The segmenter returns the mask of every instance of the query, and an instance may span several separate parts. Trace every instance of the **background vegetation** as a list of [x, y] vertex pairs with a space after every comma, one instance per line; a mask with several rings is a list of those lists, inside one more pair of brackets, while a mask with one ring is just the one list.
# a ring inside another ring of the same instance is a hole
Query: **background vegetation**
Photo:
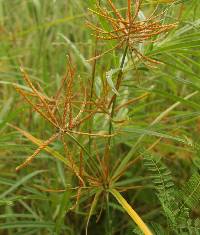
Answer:
[[[140, 234], [138, 228], [113, 197], [109, 196], [109, 202], [101, 198], [92, 212], [90, 207], [94, 205], [94, 192], [82, 194], [74, 210], [69, 210], [76, 200], [76, 194], [71, 189], [64, 192], [47, 192], [48, 189], [61, 189], [76, 185], [77, 181], [63, 163], [57, 160], [49, 153], [42, 151], [31, 165], [16, 173], [15, 168], [34, 152], [36, 145], [7, 124], [10, 123], [26, 131], [39, 139], [47, 139], [52, 133], [52, 129], [19, 95], [13, 87], [17, 84], [27, 89], [19, 68], [21, 63], [30, 76], [31, 80], [39, 83], [47, 94], [52, 94], [58, 87], [65, 72], [67, 61], [66, 55], [70, 54], [80, 76], [84, 82], [90, 83], [92, 75], [92, 64], [85, 60], [94, 56], [95, 40], [85, 23], [86, 19], [96, 21], [87, 8], [95, 9], [95, 0], [0, 0], [0, 57], [0, 179], [0, 234], [4, 235], [55, 234], [84, 234], [87, 222], [89, 211], [91, 212], [88, 230], [88, 234]], [[122, 178], [116, 184], [124, 197], [134, 208], [150, 228], [154, 234], [200, 234], [200, 226], [198, 218], [200, 217], [200, 178], [199, 174], [200, 164], [200, 76], [200, 33], [199, 29], [200, 21], [200, 7], [199, 0], [190, 0], [186, 1], [177, 1], [173, 5], [167, 1], [160, 1], [159, 10], [168, 9], [164, 15], [164, 22], [179, 22], [177, 27], [159, 40], [142, 47], [144, 54], [164, 62], [162, 64], [150, 66], [129, 56], [125, 66], [123, 82], [119, 92], [118, 103], [122, 104], [128, 100], [141, 97], [118, 113], [117, 120], [127, 120], [121, 126], [123, 133], [113, 138], [111, 151], [112, 159], [111, 165], [121, 161], [132, 151], [132, 159], [138, 157], [142, 158], [130, 167], [124, 170]], [[123, 51], [119, 49], [107, 54], [98, 60], [96, 68], [95, 91], [96, 95], [102, 95], [102, 81], [108, 80], [108, 71], [118, 68]], [[97, 115], [93, 122], [95, 132], [106, 130], [108, 124], [102, 117]], [[154, 8], [158, 1], [150, 0], [144, 0], [142, 6], [143, 13], [148, 15]], [[114, 45], [110, 40], [108, 43], [99, 42], [96, 49], [100, 52], [106, 51]], [[104, 153], [105, 138], [96, 139], [98, 152], [100, 156]], [[57, 141], [50, 147], [64, 156], [63, 146]], [[113, 1], [122, 12], [126, 9], [125, 1]], [[78, 148], [76, 144], [69, 142], [71, 155], [76, 154]], [[116, 74], [109, 73], [109, 78], [115, 82]], [[84, 145], [86, 137], [80, 137], [78, 141]], [[113, 87], [110, 83], [111, 94]], [[75, 82], [75, 88], [79, 84]], [[132, 189], [128, 189], [135, 186], [139, 186]]]

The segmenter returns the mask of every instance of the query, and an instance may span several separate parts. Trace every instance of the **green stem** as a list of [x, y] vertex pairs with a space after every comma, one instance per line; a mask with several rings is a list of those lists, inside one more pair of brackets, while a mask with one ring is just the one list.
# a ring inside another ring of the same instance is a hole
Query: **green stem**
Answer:
[[[116, 85], [116, 90], [118, 91], [120, 87], [123, 75], [123, 70], [125, 62], [125, 59], [127, 54], [128, 48], [128, 44], [127, 44], [123, 54], [122, 60], [120, 66], [120, 71], [119, 71], [117, 80]], [[117, 97], [116, 94], [113, 97], [112, 103], [111, 116], [109, 126], [109, 135], [113, 134], [112, 133], [112, 120], [115, 112], [116, 100]], [[108, 140], [108, 145], [110, 146], [111, 137], [109, 137]]]
[[[116, 88], [117, 92], [119, 90], [122, 79], [123, 73], [123, 68], [125, 63], [125, 59], [127, 54], [128, 49], [128, 45], [127, 45], [124, 51], [122, 59], [120, 66], [120, 71], [119, 71], [117, 80], [116, 84]], [[112, 221], [110, 216], [109, 199], [109, 192], [106, 196], [107, 214], [107, 233], [105, 234], [110, 235], [112, 234], [111, 227]], [[114, 115], [115, 108], [116, 102], [116, 97], [117, 99], [116, 93], [113, 97], [112, 104], [111, 102], [112, 107], [111, 112], [111, 117], [109, 125], [109, 133], [111, 136], [112, 132], [112, 119]], [[110, 146], [111, 138], [110, 136], [108, 139], [108, 146]]]
[[[93, 97], [94, 83], [95, 79], [96, 65], [96, 59], [94, 59], [92, 70], [92, 75], [91, 79], [92, 81], [90, 95], [90, 99], [89, 101], [91, 102]], [[91, 118], [89, 122], [89, 133], [93, 132], [92, 131], [93, 122], [93, 118]], [[91, 152], [91, 146], [92, 140], [91, 136], [89, 136], [89, 152]], [[94, 56], [96, 56], [97, 52], [96, 47], [97, 49], [97, 41], [96, 39], [95, 45], [95, 49]], [[92, 108], [92, 105], [90, 102], [89, 110], [93, 109]]]
[[91, 161], [86, 161], [86, 163], [92, 172], [96, 171], [95, 170], [99, 171], [99, 167], [95, 160], [94, 159], [84, 146], [77, 140], [74, 136], [67, 132], [64, 133], [71, 138], [86, 154], [90, 160]]
[[112, 224], [110, 214], [109, 199], [109, 192], [107, 192], [106, 195], [106, 235], [112, 235], [111, 226], [111, 222]]

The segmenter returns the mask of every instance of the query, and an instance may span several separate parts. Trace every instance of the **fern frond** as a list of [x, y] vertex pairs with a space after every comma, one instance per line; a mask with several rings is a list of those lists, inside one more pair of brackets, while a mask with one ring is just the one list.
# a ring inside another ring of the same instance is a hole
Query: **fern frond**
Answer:
[[178, 227], [179, 233], [177, 234], [193, 235], [200, 235], [200, 221], [199, 219], [193, 220], [189, 219], [184, 225], [182, 224], [179, 226]]
[[144, 158], [144, 164], [148, 170], [151, 174], [151, 178], [157, 192], [157, 196], [162, 206], [164, 213], [168, 220], [168, 226], [169, 230], [173, 231], [173, 234], [196, 235], [200, 235], [200, 224], [199, 220], [193, 221], [195, 220], [190, 219], [189, 214], [190, 210], [196, 206], [197, 206], [200, 200], [200, 174], [195, 172], [181, 190], [177, 190], [173, 182], [172, 178], [171, 173], [161, 160], [161, 158], [153, 155], [145, 151], [142, 154]]
[[147, 168], [151, 175], [152, 182], [154, 185], [157, 192], [157, 196], [160, 202], [164, 212], [164, 215], [167, 217], [169, 230], [170, 229], [174, 229], [177, 225], [177, 215], [179, 211], [176, 202], [173, 192], [175, 186], [173, 182], [171, 173], [161, 160], [161, 157], [157, 156], [155, 156], [146, 151], [142, 153], [142, 154], [144, 158], [144, 164]]
[[162, 195], [163, 200], [168, 201], [171, 199], [171, 189], [174, 185], [172, 178], [171, 173], [165, 165], [161, 162], [161, 158], [157, 156], [154, 156], [147, 152], [142, 153], [142, 154], [144, 158], [144, 164], [147, 168], [148, 170], [151, 174], [151, 178], [156, 190], [160, 194], [158, 195]]
[[[150, 226], [150, 228], [154, 235], [167, 235], [167, 233], [161, 225], [156, 223], [151, 223]], [[143, 235], [139, 229], [137, 228], [135, 229], [134, 229], [130, 235]]]
[[196, 174], [195, 172], [184, 186], [182, 189], [182, 190], [181, 194], [184, 199], [184, 204], [186, 204], [191, 209], [192, 209], [198, 205], [200, 201], [200, 175], [197, 171]]

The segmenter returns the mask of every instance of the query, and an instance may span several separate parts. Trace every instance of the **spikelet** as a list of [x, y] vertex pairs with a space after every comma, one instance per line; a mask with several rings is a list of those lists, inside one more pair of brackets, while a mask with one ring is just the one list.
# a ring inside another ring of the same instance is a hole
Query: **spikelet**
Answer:
[[42, 145], [40, 145], [38, 149], [30, 156], [20, 165], [17, 168], [16, 166], [16, 171], [18, 171], [30, 164], [37, 155], [45, 148], [51, 143], [58, 137], [59, 133], [55, 133], [57, 134], [52, 135], [48, 140], [44, 141]]

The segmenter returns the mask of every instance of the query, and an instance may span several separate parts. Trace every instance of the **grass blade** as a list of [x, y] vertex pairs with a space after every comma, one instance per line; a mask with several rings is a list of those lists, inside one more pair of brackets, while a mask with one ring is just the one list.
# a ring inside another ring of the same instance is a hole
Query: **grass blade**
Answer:
[[116, 199], [119, 203], [129, 215], [132, 219], [138, 226], [145, 235], [153, 235], [152, 233], [144, 222], [141, 218], [136, 212], [128, 203], [117, 190], [113, 189], [111, 189], [110, 192]]

